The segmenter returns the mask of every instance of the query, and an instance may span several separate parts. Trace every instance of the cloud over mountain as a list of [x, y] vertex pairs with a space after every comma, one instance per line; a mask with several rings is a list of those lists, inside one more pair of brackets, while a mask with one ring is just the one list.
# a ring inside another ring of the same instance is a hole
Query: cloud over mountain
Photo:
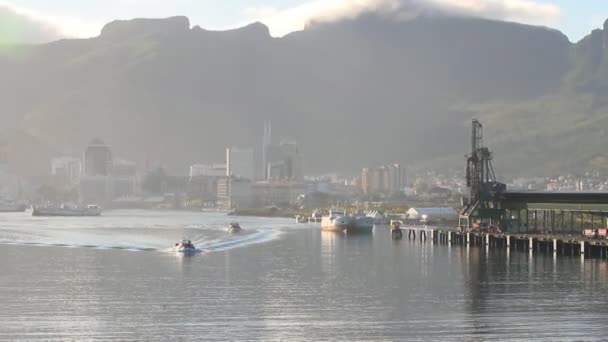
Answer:
[[81, 37], [92, 36], [98, 34], [100, 25], [69, 17], [56, 16], [37, 12], [26, 8], [20, 7], [10, 2], [4, 0], [0, 0], [0, 44], [31, 43], [40, 43], [47, 42], [62, 38], [71, 37]]
[[309, 2], [293, 7], [285, 9], [278, 9], [271, 7], [262, 7], [248, 8], [245, 13], [248, 19], [262, 22], [269, 26], [272, 34], [276, 36], [282, 36], [291, 32], [301, 30], [311, 23], [317, 23], [330, 22], [354, 18], [362, 14], [370, 12], [392, 16], [402, 19], [409, 18], [422, 12], [431, 13], [469, 16], [546, 26], [556, 24], [560, 18], [560, 10], [558, 6], [531, 0], [310, 0]]

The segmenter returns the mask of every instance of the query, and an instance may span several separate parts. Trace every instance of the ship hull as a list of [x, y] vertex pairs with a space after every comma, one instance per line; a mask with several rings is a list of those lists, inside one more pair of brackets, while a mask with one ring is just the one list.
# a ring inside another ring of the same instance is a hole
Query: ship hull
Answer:
[[373, 229], [373, 225], [369, 226], [370, 225], [355, 225], [351, 227], [350, 227], [344, 231], [348, 234], [367, 234], [372, 233]]
[[95, 209], [71, 210], [67, 209], [34, 209], [31, 216], [44, 217], [86, 217], [101, 216], [101, 210]]
[[353, 225], [347, 229], [346, 228], [346, 233], [349, 234], [368, 234], [372, 232], [374, 227], [374, 221], [372, 218], [368, 217], [363, 217], [359, 218], [355, 218]]
[[345, 216], [339, 216], [337, 217], [323, 217], [321, 224], [321, 228], [323, 231], [336, 232], [343, 232], [353, 227], [354, 222], [351, 217]]
[[352, 225], [350, 224], [330, 224], [328, 225], [322, 225], [322, 231], [335, 232], [343, 232], [347, 230], [352, 228]]
[[10, 205], [6, 206], [0, 206], [0, 213], [9, 213], [24, 212], [27, 210], [27, 206], [23, 205]]

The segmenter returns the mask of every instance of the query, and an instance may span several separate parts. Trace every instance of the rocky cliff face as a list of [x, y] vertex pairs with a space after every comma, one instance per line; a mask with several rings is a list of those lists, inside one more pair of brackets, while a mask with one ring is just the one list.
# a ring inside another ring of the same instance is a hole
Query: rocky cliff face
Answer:
[[[140, 19], [109, 23], [98, 38], [82, 40], [65, 40], [40, 46], [24, 47], [0, 54], [0, 69], [4, 82], [0, 83], [1, 118], [5, 129], [22, 131], [57, 153], [79, 155], [91, 137], [103, 137], [113, 148], [115, 155], [135, 160], [142, 166], [146, 160], [164, 163], [174, 172], [184, 173], [188, 164], [222, 160], [225, 145], [260, 146], [263, 121], [272, 119], [275, 135], [296, 138], [303, 150], [307, 172], [350, 171], [368, 165], [396, 160], [406, 164], [448, 155], [462, 155], [467, 146], [467, 123], [472, 113], [461, 109], [464, 105], [494, 101], [505, 103], [525, 101], [557, 92], [567, 77], [577, 84], [592, 84], [608, 79], [599, 72], [605, 62], [604, 43], [606, 30], [595, 32], [574, 47], [561, 32], [538, 27], [478, 19], [435, 16], [403, 21], [365, 15], [356, 19], [330, 24], [319, 24], [279, 39], [271, 38], [267, 27], [258, 23], [236, 30], [217, 32], [191, 26], [187, 18], [179, 17], [158, 20]], [[48, 160], [39, 157], [38, 167], [13, 165], [18, 172], [48, 171]], [[17, 146], [12, 155], [28, 155]], [[596, 80], [590, 83], [582, 75], [589, 75]]]
[[164, 19], [142, 19], [122, 20], [111, 22], [104, 27], [101, 32], [101, 37], [108, 38], [121, 39], [127, 37], [146, 35], [165, 35], [186, 34], [190, 29], [190, 22], [188, 18], [180, 16]]

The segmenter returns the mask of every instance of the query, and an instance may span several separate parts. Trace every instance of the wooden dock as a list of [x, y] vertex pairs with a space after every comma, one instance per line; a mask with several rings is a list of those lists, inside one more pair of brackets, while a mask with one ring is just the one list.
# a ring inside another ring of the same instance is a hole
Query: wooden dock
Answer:
[[525, 234], [521, 233], [506, 233], [471, 231], [462, 232], [457, 230], [441, 229], [425, 226], [405, 226], [400, 228], [403, 233], [403, 239], [416, 240], [438, 244], [449, 245], [478, 246], [487, 248], [523, 251], [535, 253], [608, 259], [608, 239], [592, 238], [581, 235]]

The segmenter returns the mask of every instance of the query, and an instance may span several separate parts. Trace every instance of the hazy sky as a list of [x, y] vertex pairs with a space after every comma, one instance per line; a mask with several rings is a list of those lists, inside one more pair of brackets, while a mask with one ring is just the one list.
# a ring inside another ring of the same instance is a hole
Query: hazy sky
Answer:
[[562, 30], [573, 42], [578, 40], [595, 28], [599, 28], [608, 16], [608, 0], [0, 0], [0, 36], [0, 40], [47, 40], [62, 36], [96, 36], [104, 24], [110, 20], [138, 17], [164, 17], [176, 15], [187, 15], [193, 23], [209, 29], [223, 29], [235, 27], [254, 21], [261, 21], [269, 26], [274, 36], [281, 36], [289, 32], [301, 29], [310, 19], [325, 20], [355, 16], [364, 11], [391, 11], [413, 6], [435, 8], [494, 19], [500, 19], [553, 27]]

